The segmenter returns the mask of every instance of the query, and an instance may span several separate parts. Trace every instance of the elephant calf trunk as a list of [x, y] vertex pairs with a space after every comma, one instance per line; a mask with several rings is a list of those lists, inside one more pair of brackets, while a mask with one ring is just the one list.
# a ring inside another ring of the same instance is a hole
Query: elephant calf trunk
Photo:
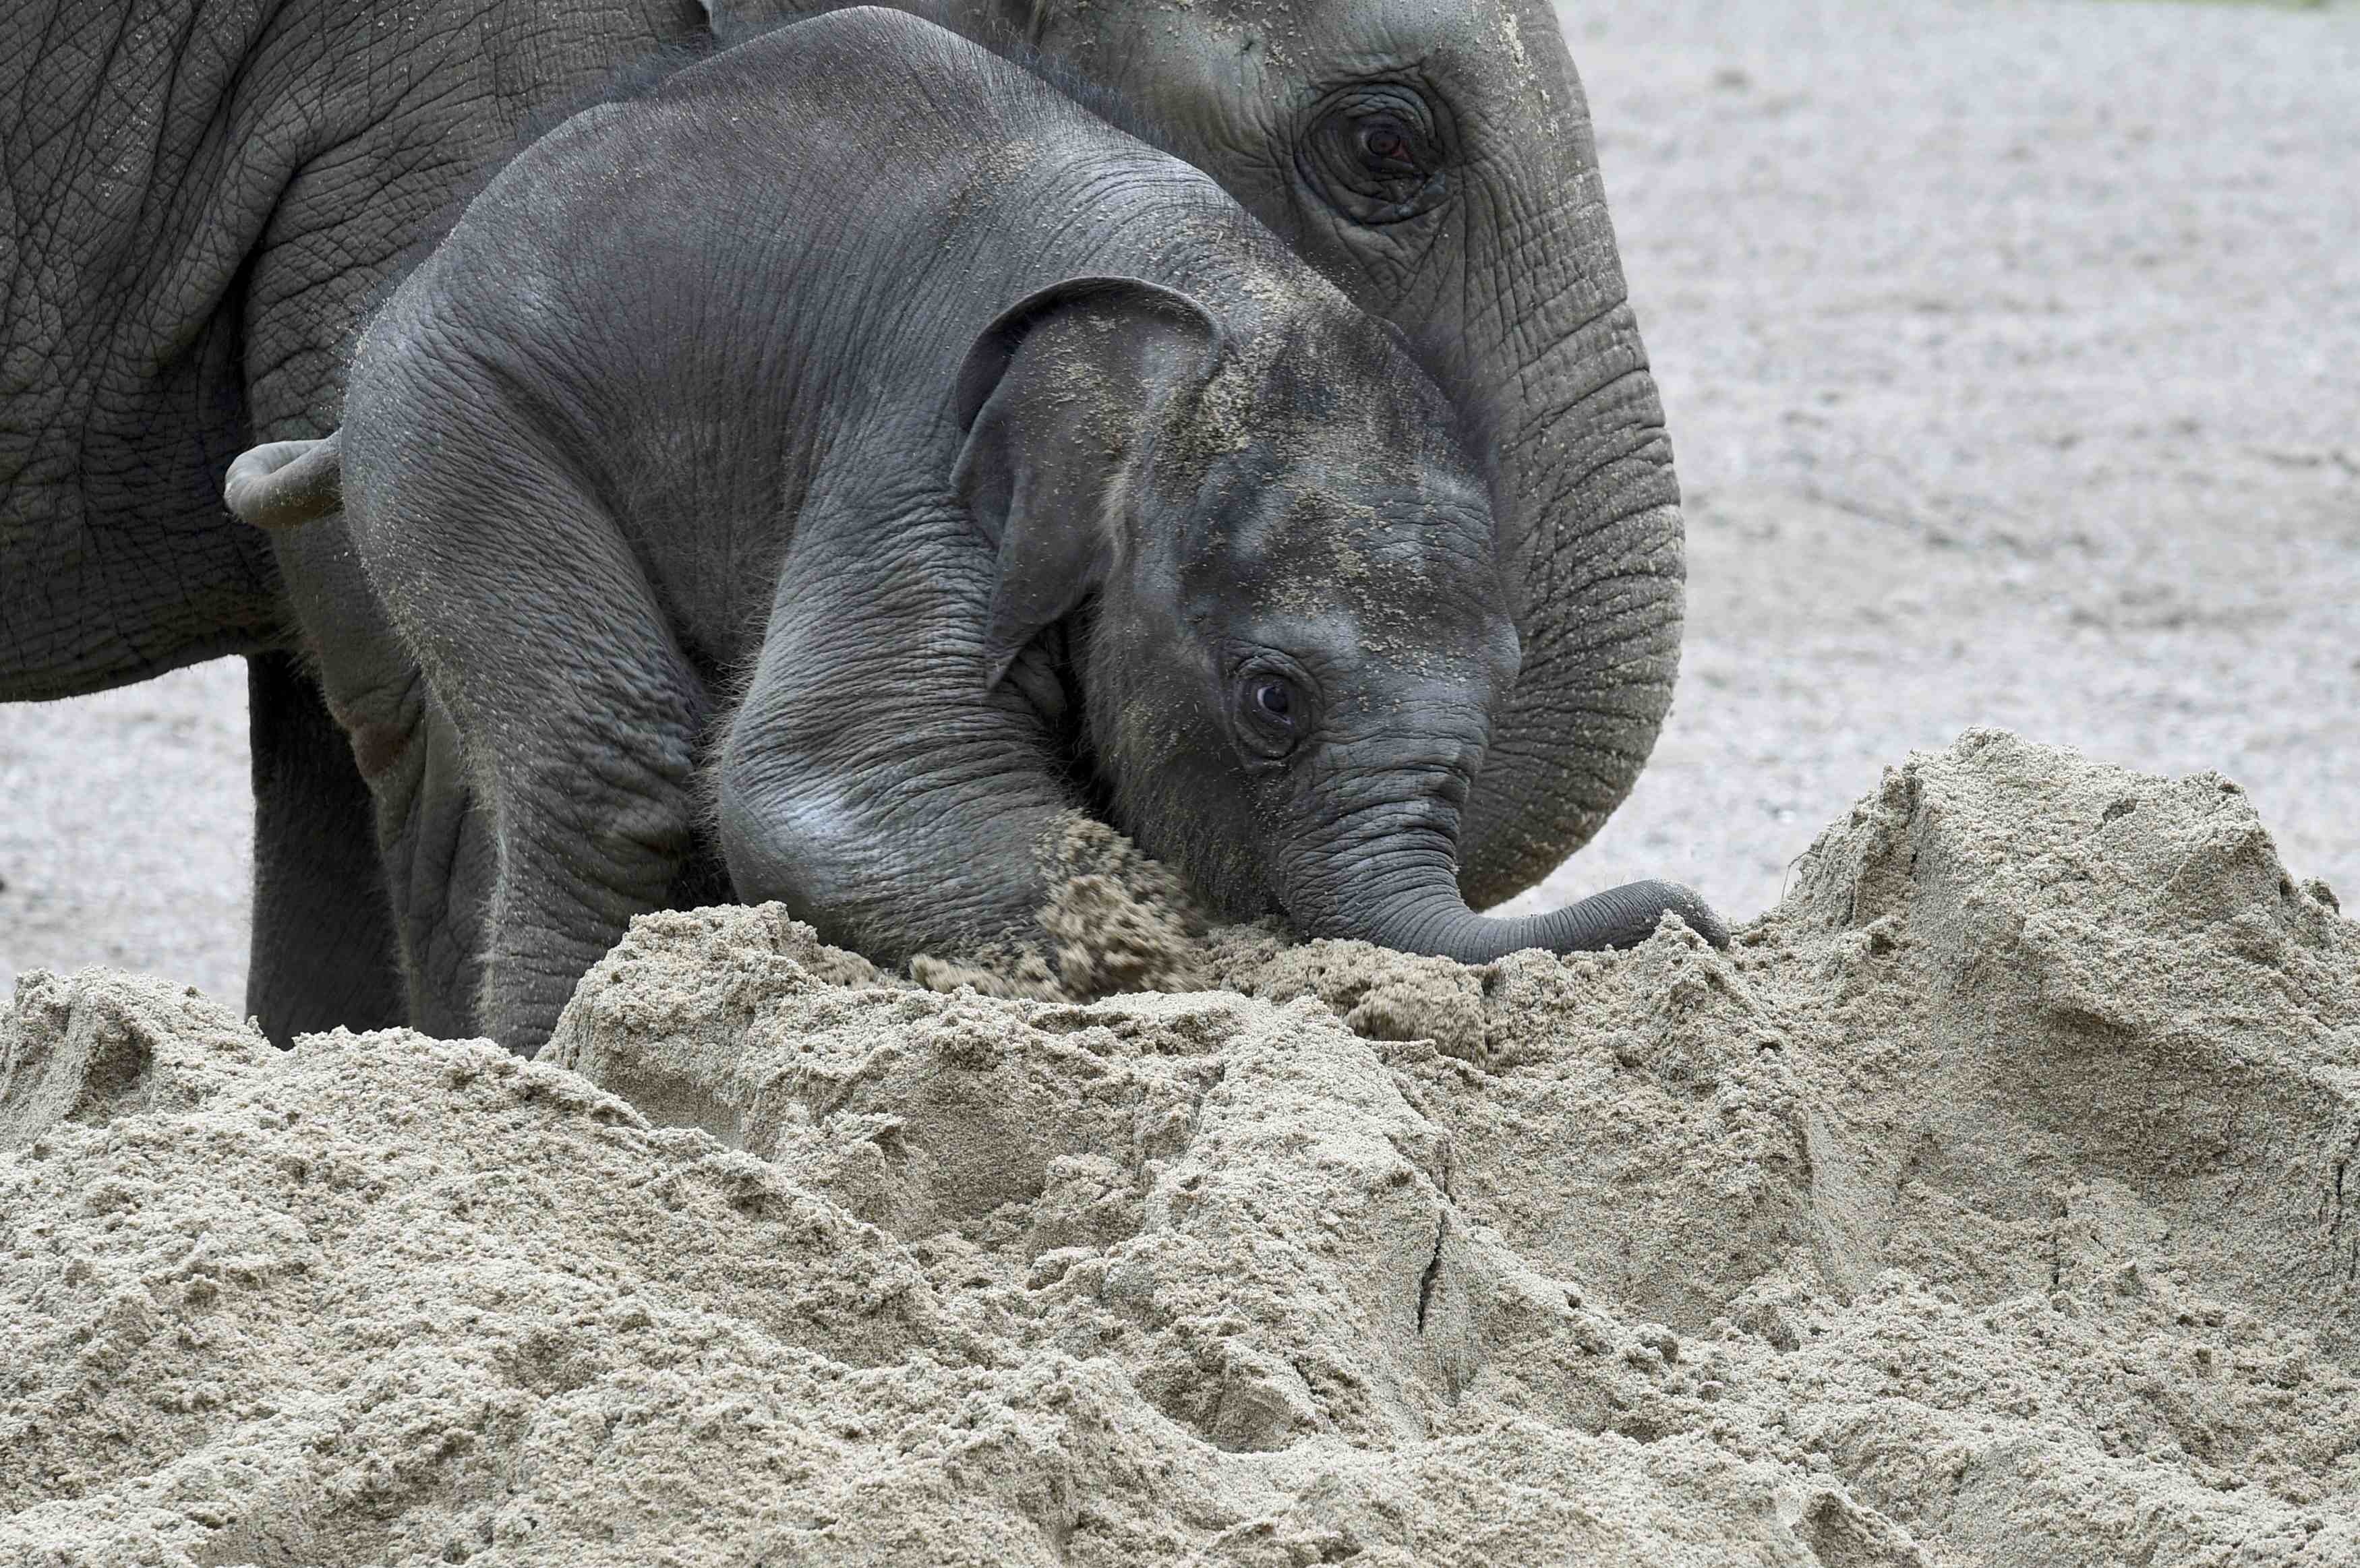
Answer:
[[1401, 951], [1447, 957], [1466, 964], [1483, 964], [1531, 948], [1560, 953], [1633, 948], [1654, 933], [1664, 912], [1669, 911], [1718, 949], [1729, 942], [1728, 926], [1695, 891], [1670, 881], [1648, 880], [1615, 887], [1549, 913], [1522, 918], [1491, 918], [1470, 911], [1453, 886], [1442, 885], [1380, 907], [1376, 919], [1327, 922], [1308, 934], [1363, 940]]
[[1493, 920], [1471, 914], [1456, 929], [1480, 942], [1506, 942], [1508, 953], [1534, 946], [1557, 953], [1629, 948], [1653, 934], [1664, 912], [1670, 911], [1716, 948], [1725, 948], [1730, 939], [1727, 926], [1696, 892], [1677, 883], [1651, 879], [1617, 886], [1550, 913], [1520, 919]]
[[342, 504], [341, 430], [322, 440], [284, 441], [259, 445], [241, 454], [231, 465], [224, 482], [224, 500], [230, 510], [246, 523], [270, 529], [292, 528], [339, 509]]

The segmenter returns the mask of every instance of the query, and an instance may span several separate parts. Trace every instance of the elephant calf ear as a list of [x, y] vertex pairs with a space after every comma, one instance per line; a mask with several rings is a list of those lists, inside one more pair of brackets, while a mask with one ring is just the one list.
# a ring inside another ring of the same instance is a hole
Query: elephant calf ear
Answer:
[[953, 412], [967, 436], [953, 476], [957, 494], [997, 553], [997, 574], [986, 639], [989, 686], [997, 684], [1032, 637], [1075, 609], [1103, 581], [1118, 549], [1124, 485], [1145, 435], [1173, 396], [1203, 381], [1219, 350], [1219, 330], [1208, 314], [1188, 297], [1140, 279], [1085, 277], [1052, 285], [1013, 305], [979, 335], [959, 372]]

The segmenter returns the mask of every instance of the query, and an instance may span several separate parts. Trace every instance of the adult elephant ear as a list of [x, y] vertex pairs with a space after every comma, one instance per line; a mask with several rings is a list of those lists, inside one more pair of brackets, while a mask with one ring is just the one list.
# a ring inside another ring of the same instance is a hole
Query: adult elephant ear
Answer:
[[1153, 428], [1173, 395], [1202, 383], [1220, 352], [1221, 330], [1201, 306], [1185, 296], [1141, 279], [1090, 276], [1062, 281], [1030, 295], [1005, 311], [977, 338], [956, 378], [952, 412], [967, 438], [953, 475], [956, 491], [998, 556], [998, 571], [985, 639], [989, 686], [997, 684], [1033, 637], [1074, 610], [1103, 580], [1114, 554], [1125, 480], [1146, 431]]

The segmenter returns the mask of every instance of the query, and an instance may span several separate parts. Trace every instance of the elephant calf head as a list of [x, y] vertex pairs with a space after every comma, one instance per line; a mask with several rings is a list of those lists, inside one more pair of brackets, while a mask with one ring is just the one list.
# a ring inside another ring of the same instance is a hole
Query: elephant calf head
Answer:
[[1455, 435], [1452, 406], [1386, 330], [1330, 295], [1274, 299], [1226, 328], [1185, 294], [1131, 278], [1082, 278], [1036, 293], [998, 321], [967, 359], [955, 404], [968, 434], [954, 483], [998, 556], [985, 651], [990, 681], [1013, 681], [1046, 710], [1064, 702], [1040, 635], [1063, 623], [1082, 692], [1080, 730], [1116, 822], [1234, 919], [1283, 911], [1305, 935], [1356, 938], [1479, 963], [1524, 947], [1597, 948], [1639, 941], [1667, 906], [1717, 941], [1720, 923], [1686, 890], [1645, 883], [1533, 920], [1488, 920], [1470, 912], [1457, 888], [1459, 821], [1500, 705], [1516, 685], [1520, 649], [1486, 483]]

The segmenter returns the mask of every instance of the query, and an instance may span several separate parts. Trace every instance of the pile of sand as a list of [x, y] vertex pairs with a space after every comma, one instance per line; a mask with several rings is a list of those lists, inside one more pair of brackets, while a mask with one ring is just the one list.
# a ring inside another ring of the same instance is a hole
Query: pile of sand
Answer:
[[202, 998], [111, 974], [27, 980], [0, 1039], [0, 1561], [45, 1563], [1805, 1563], [2343, 1564], [2360, 1554], [2360, 930], [2287, 874], [2237, 787], [2209, 775], [2167, 783], [1984, 731], [1909, 764], [1818, 841], [1782, 905], [1719, 955], [1675, 925], [1630, 954], [1457, 964], [1216, 932], [1205, 962], [1227, 989], [1070, 1005], [891, 985], [769, 909], [650, 918], [584, 982], [546, 1063], [406, 1034], [318, 1037], [283, 1057]]

